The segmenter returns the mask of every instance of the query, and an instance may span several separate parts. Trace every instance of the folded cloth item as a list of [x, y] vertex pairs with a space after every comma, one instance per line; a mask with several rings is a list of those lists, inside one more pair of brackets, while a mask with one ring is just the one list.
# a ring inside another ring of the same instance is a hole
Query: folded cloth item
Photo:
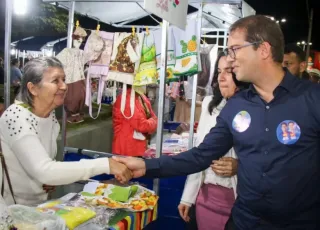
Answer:
[[[173, 34], [171, 26], [169, 29], [168, 36], [167, 56], [167, 74], [166, 78], [167, 82], [175, 81], [179, 81], [179, 78], [175, 77], [173, 74], [173, 70], [176, 62], [175, 55], [175, 47]], [[161, 29], [160, 29], [150, 32], [154, 36], [156, 48], [156, 52], [157, 70], [157, 77], [158, 79], [160, 75], [161, 59], [161, 48], [162, 42], [161, 44], [162, 38], [162, 34]]]
[[138, 190], [138, 187], [136, 186], [123, 187], [119, 186], [115, 186], [112, 190], [112, 193], [108, 195], [109, 198], [116, 201], [121, 202], [127, 202], [130, 198], [134, 196]]
[[176, 62], [174, 70], [174, 75], [178, 76], [185, 75], [192, 75], [198, 73], [199, 68], [198, 63], [198, 58], [199, 46], [197, 43], [197, 38], [198, 24], [196, 19], [188, 19], [187, 26], [185, 31], [178, 28], [174, 26], [172, 27], [174, 37], [175, 45], [175, 50]]

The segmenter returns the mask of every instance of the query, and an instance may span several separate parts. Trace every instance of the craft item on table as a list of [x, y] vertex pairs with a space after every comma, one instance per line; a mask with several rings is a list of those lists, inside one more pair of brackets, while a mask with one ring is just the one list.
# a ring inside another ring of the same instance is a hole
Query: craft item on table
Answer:
[[[101, 228], [102, 229], [109, 229], [109, 225], [111, 220], [121, 212], [121, 210], [114, 209], [110, 209], [105, 206], [102, 206], [92, 205], [86, 202], [82, 195], [78, 194], [71, 199], [63, 202], [64, 205], [71, 207], [80, 207], [92, 210], [96, 213], [96, 216], [88, 222], [95, 224]], [[88, 196], [91, 194], [87, 194]], [[94, 195], [90, 195], [93, 196], [94, 198]], [[87, 228], [82, 228], [85, 229]]]
[[[86, 101], [86, 105], [89, 106], [89, 113], [92, 118], [95, 119], [98, 117], [101, 109], [102, 98], [103, 92], [105, 88], [105, 81], [107, 81], [107, 76], [109, 71], [109, 67], [112, 53], [113, 40], [114, 34], [102, 31], [97, 32], [93, 30], [90, 35], [86, 44], [84, 52], [89, 56], [93, 58], [89, 63], [89, 67], [87, 77]], [[99, 79], [98, 88], [97, 103], [99, 107], [96, 118], [92, 116], [92, 92], [90, 89], [90, 83], [94, 79]], [[96, 58], [97, 52], [100, 52], [100, 55]], [[101, 45], [102, 43], [102, 48], [100, 51]]]
[[125, 230], [129, 229], [140, 230], [145, 229], [149, 223], [153, 222], [157, 217], [157, 205], [153, 210], [149, 210], [142, 212], [135, 212], [127, 213], [129, 214], [122, 219], [122, 220], [115, 224], [109, 227], [109, 230]]
[[[64, 220], [58, 216], [53, 215], [51, 214], [39, 212], [36, 208], [19, 205], [11, 205], [13, 206], [9, 206], [9, 211], [14, 221], [14, 225], [15, 229], [22, 230], [37, 230], [41, 229], [52, 230], [64, 230], [66, 229], [66, 225]], [[1, 222], [0, 225], [1, 227]]]
[[86, 184], [81, 194], [88, 203], [94, 205], [102, 205], [114, 209], [122, 209], [133, 212], [142, 211], [149, 209], [153, 209], [157, 203], [159, 197], [152, 191], [145, 188], [139, 185], [134, 185], [126, 187], [121, 187], [110, 184], [105, 184], [94, 182], [90, 182]]
[[[179, 81], [179, 78], [178, 78], [173, 75], [173, 71], [176, 63], [175, 52], [175, 47], [173, 34], [172, 29], [170, 26], [168, 33], [168, 37], [167, 58], [167, 69], [166, 82]], [[157, 71], [157, 77], [159, 80], [160, 75], [161, 61], [161, 55], [162, 37], [162, 33], [161, 29], [160, 29], [150, 32], [150, 34], [153, 34], [155, 40], [156, 50]]]
[[37, 209], [39, 212], [55, 215], [61, 217], [65, 222], [69, 230], [72, 230], [95, 217], [96, 213], [92, 210], [81, 207], [69, 207], [62, 204], [56, 204], [56, 202], [52, 203], [49, 202], [38, 206]]
[[140, 65], [136, 74], [135, 75], [134, 79], [134, 83], [133, 83], [135, 91], [142, 93], [144, 93], [143, 90], [140, 90], [139, 87], [148, 85], [152, 85], [157, 83], [157, 72], [156, 53], [156, 49], [153, 34], [150, 34], [150, 33], [145, 35], [142, 48], [142, 52], [141, 56]]
[[121, 102], [121, 111], [123, 116], [128, 119], [132, 118], [134, 111], [135, 91], [133, 90], [131, 91], [130, 102], [130, 106], [131, 114], [129, 117], [125, 116], [124, 111], [126, 103], [127, 84], [133, 85], [134, 79], [135, 74], [136, 74], [140, 64], [141, 54], [144, 36], [144, 33], [115, 33], [114, 39], [113, 50], [111, 59], [110, 70], [108, 74], [108, 80], [110, 80], [123, 83], [123, 88]]
[[175, 44], [175, 48], [176, 63], [174, 69], [174, 75], [178, 76], [185, 75], [192, 75], [197, 74], [199, 70], [198, 61], [199, 63], [198, 54], [199, 50], [199, 46], [197, 42], [197, 38], [198, 24], [196, 19], [189, 19], [185, 30], [182, 30], [174, 26], [172, 27]]

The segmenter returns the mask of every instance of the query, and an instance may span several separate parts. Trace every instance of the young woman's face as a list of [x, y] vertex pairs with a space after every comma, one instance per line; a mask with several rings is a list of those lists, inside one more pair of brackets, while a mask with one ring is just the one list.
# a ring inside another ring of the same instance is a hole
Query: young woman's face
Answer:
[[227, 61], [227, 58], [225, 57], [221, 57], [218, 64], [218, 82], [221, 93], [223, 97], [227, 99], [233, 96], [237, 90], [237, 86], [235, 84], [232, 76], [232, 72], [231, 63]]

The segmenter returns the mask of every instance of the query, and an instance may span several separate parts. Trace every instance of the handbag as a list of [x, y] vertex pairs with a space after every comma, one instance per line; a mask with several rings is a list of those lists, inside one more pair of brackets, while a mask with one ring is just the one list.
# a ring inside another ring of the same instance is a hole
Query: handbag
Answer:
[[15, 205], [16, 203], [16, 199], [15, 201], [12, 185], [9, 174], [8, 170], [3, 153], [2, 154], [1, 143], [0, 144], [0, 154], [2, 170], [2, 181], [1, 194], [2, 198], [4, 194], [4, 187], [5, 177], [6, 177], [9, 187], [10, 192], [12, 196]]

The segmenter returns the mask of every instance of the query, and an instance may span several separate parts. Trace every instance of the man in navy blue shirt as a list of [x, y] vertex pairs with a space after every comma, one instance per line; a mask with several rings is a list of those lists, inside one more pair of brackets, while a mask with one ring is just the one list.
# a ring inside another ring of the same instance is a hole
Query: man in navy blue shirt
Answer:
[[320, 100], [320, 86], [307, 81], [303, 81], [284, 71], [281, 64], [283, 59], [284, 39], [279, 25], [264, 16], [257, 15], [244, 18], [236, 22], [231, 26], [227, 52], [238, 80], [252, 83], [251, 89], [240, 92], [230, 99], [218, 117], [216, 125], [205, 138], [202, 144], [198, 147], [173, 157], [163, 156], [157, 159], [144, 160], [133, 158], [117, 159], [132, 170], [134, 177], [146, 176], [151, 177], [165, 177], [190, 174], [204, 170], [210, 166], [211, 162], [223, 156], [233, 146], [239, 158], [238, 169], [238, 195], [232, 213], [235, 229], [240, 230], [315, 230], [319, 229], [320, 205]]

